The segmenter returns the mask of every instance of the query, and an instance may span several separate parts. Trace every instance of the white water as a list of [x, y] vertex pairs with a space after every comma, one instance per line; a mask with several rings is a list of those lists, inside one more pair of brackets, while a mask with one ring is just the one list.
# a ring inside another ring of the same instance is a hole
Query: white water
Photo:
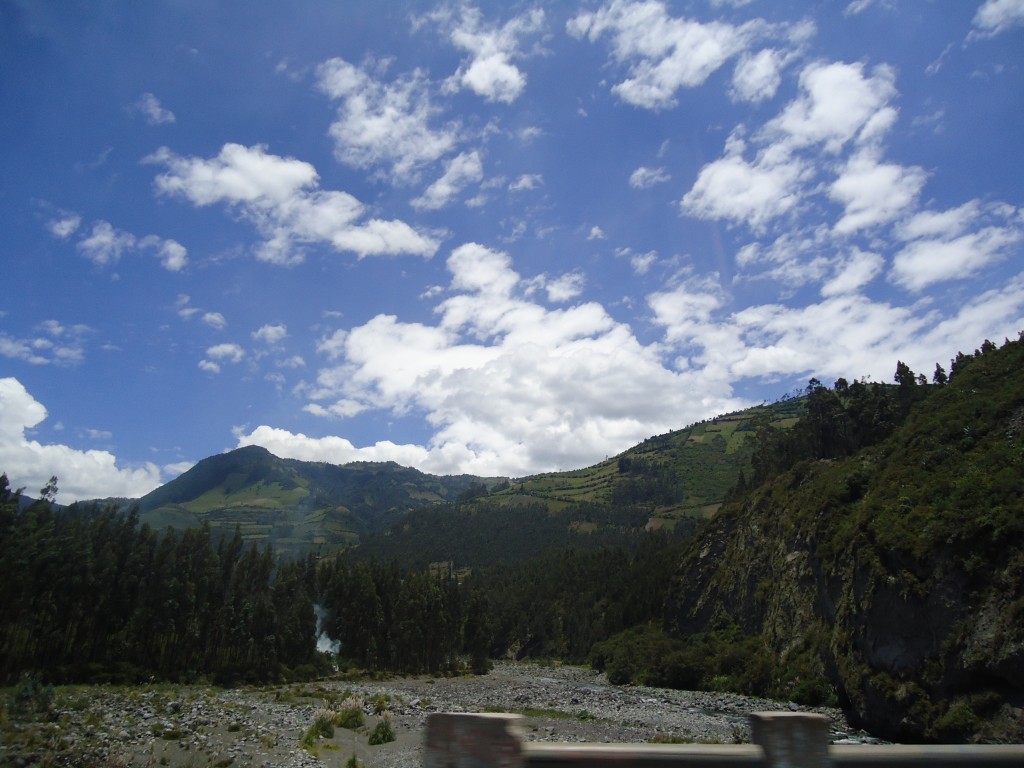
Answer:
[[317, 652], [328, 652], [334, 655], [338, 654], [340, 650], [340, 642], [331, 638], [322, 627], [327, 615], [326, 611], [320, 604], [315, 604], [314, 609], [316, 617], [317, 647]]

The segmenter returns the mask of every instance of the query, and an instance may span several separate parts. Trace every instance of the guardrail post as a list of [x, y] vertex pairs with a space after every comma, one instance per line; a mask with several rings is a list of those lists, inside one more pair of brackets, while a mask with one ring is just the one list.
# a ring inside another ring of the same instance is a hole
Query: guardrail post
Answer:
[[825, 715], [799, 712], [761, 712], [752, 714], [750, 718], [752, 741], [763, 748], [769, 768], [830, 768], [831, 764], [829, 753], [829, 720]]
[[522, 747], [524, 732], [520, 722], [522, 718], [518, 715], [495, 713], [437, 713], [428, 715], [423, 768], [523, 768]]

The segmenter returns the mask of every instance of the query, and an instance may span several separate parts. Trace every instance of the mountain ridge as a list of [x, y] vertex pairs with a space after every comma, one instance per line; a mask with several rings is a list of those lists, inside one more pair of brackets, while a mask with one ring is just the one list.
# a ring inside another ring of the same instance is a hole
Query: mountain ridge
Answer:
[[[389, 545], [397, 546], [402, 535], [401, 521], [411, 513], [454, 507], [514, 514], [532, 505], [545, 510], [541, 517], [561, 516], [551, 530], [562, 541], [565, 528], [577, 536], [595, 533], [605, 526], [640, 531], [651, 528], [685, 526], [714, 514], [741, 472], [749, 471], [753, 425], [758, 418], [784, 428], [797, 421], [802, 406], [800, 399], [789, 399], [707, 419], [645, 440], [608, 459], [582, 469], [513, 478], [460, 475], [432, 475], [392, 462], [354, 462], [341, 465], [281, 458], [260, 446], [248, 446], [205, 458], [178, 477], [137, 500], [141, 520], [154, 528], [194, 528], [208, 523], [216, 534], [231, 534], [237, 525], [246, 541], [271, 542], [280, 554], [300, 555], [312, 549], [325, 553], [389, 534]], [[459, 560], [447, 541], [439, 541], [430, 557]], [[428, 552], [414, 543], [408, 546], [410, 561], [422, 562]], [[487, 515], [473, 515], [468, 524], [480, 523]], [[489, 530], [470, 532], [478, 538], [489, 536]]]

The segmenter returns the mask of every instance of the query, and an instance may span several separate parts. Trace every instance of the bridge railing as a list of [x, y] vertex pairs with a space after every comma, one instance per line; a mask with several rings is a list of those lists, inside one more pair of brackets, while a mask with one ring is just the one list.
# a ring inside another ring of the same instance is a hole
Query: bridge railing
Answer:
[[751, 715], [752, 744], [736, 745], [594, 744], [566, 744], [526, 742], [521, 716], [506, 714], [437, 713], [428, 718], [423, 768], [889, 768], [1024, 768], [1024, 745], [829, 745], [828, 718], [814, 713], [768, 712]]

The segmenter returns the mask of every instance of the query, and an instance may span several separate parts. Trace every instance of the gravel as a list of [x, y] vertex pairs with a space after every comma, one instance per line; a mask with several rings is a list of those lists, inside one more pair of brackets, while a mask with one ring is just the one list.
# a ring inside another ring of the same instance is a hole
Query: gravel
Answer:
[[[10, 715], [0, 743], [0, 765], [26, 766], [48, 760], [50, 765], [165, 766], [185, 768], [240, 766], [343, 766], [354, 756], [364, 768], [411, 768], [422, 765], [424, 729], [428, 715], [435, 712], [520, 712], [528, 741], [554, 742], [645, 743], [653, 740], [731, 743], [749, 741], [748, 715], [753, 711], [784, 710], [816, 711], [826, 714], [831, 720], [833, 741], [843, 743], [875, 741], [865, 734], [852, 732], [840, 711], [730, 694], [609, 685], [604, 676], [586, 668], [499, 662], [490, 674], [477, 677], [399, 678], [378, 682], [319, 681], [307, 684], [226, 690], [196, 686], [88, 687], [61, 689], [52, 712], [23, 720]], [[311, 748], [303, 748], [300, 741], [320, 709], [340, 709], [342, 700], [351, 696], [362, 696], [366, 723], [357, 730], [335, 728], [333, 737], [316, 739]], [[380, 746], [369, 746], [367, 737], [382, 716], [374, 712], [374, 703], [386, 710], [397, 740]]]

